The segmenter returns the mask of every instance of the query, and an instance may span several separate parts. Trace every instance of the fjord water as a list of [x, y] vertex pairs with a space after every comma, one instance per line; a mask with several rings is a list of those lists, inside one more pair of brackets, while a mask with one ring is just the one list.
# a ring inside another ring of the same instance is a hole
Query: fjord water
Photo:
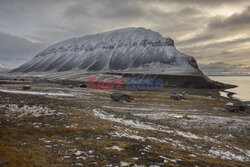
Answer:
[[233, 92], [237, 94], [233, 95], [233, 97], [235, 97], [241, 100], [248, 101], [250, 101], [250, 76], [209, 76], [210, 79], [221, 82], [228, 84], [237, 85], [238, 87], [231, 89], [227, 89], [227, 91]]

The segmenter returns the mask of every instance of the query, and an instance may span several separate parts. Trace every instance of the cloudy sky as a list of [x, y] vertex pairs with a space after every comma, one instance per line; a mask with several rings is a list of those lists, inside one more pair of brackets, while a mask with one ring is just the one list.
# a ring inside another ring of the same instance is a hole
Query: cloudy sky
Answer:
[[0, 62], [17, 65], [21, 64], [35, 56], [40, 51], [52, 44], [65, 39], [76, 37], [127, 27], [144, 27], [159, 32], [166, 37], [170, 37], [175, 40], [177, 49], [185, 53], [195, 57], [201, 68], [213, 72], [243, 72], [250, 73], [250, 0], [0, 0]]

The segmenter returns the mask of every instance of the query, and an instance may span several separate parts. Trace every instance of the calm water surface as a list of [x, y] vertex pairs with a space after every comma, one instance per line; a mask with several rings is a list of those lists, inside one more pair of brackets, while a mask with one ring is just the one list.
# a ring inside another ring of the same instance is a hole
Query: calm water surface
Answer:
[[216, 80], [217, 81], [229, 84], [235, 85], [239, 86], [237, 88], [229, 89], [226, 90], [232, 92], [236, 93], [233, 97], [239, 98], [241, 100], [250, 101], [250, 76], [209, 76], [212, 80]]

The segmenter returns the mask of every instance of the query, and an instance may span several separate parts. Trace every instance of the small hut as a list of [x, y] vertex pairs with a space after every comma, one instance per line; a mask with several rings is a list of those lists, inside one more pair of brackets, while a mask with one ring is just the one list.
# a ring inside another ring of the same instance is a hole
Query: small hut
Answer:
[[225, 105], [225, 109], [230, 112], [250, 112], [250, 101], [237, 101], [233, 102], [230, 102], [226, 104]]
[[87, 87], [87, 83], [82, 83], [77, 85], [82, 88], [86, 88]]
[[10, 161], [6, 160], [0, 158], [0, 166], [3, 166], [1, 165], [6, 166], [8, 165], [9, 167], [9, 162]]
[[134, 99], [129, 96], [125, 94], [119, 93], [113, 93], [110, 95], [110, 99], [116, 101], [124, 101], [129, 102], [134, 101], [132, 100]]
[[181, 100], [185, 100], [184, 99], [183, 95], [179, 94], [176, 94], [174, 93], [170, 95], [170, 99], [175, 100], [179, 100], [177, 101]]
[[24, 87], [23, 85], [23, 90], [30, 90], [31, 89], [30, 85], [25, 85]]

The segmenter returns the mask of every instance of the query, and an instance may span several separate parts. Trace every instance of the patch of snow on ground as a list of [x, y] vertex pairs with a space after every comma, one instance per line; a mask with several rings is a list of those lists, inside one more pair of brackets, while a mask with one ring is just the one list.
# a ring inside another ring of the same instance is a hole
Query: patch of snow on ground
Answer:
[[83, 156], [79, 156], [75, 158], [78, 159], [76, 160], [81, 159], [86, 160], [87, 158]]
[[238, 147], [232, 147], [242, 153], [244, 153], [248, 158], [249, 160], [250, 158], [250, 150], [244, 150]]
[[185, 132], [179, 131], [176, 130], [175, 132], [179, 135], [187, 138], [196, 139], [203, 139], [201, 138], [196, 135], [189, 132]]
[[153, 137], [147, 137], [147, 139], [153, 141], [153, 142], [166, 143], [171, 143], [165, 140], [163, 140]]
[[214, 148], [213, 148], [209, 150], [209, 153], [213, 155], [217, 156], [223, 159], [231, 160], [242, 161], [249, 161], [249, 158], [248, 157], [244, 157], [239, 155], [235, 155], [235, 154], [229, 151], [226, 151], [218, 150]]
[[120, 162], [120, 166], [122, 167], [129, 166], [131, 164], [127, 162]]
[[184, 116], [181, 114], [172, 114], [165, 112], [159, 112], [155, 113], [146, 113], [134, 114], [132, 114], [136, 116], [148, 118], [152, 120], [156, 120], [170, 118], [174, 117], [175, 118], [181, 118]]
[[44, 138], [39, 138], [39, 140], [44, 142], [45, 143], [51, 143], [51, 141], [47, 140]]
[[69, 159], [71, 157], [67, 156], [64, 156], [63, 159]]
[[28, 107], [30, 106], [25, 105], [21, 107], [17, 107], [19, 106], [15, 104], [12, 104], [8, 105], [4, 105], [0, 107], [1, 108], [6, 108], [8, 109], [7, 113], [4, 114], [7, 116], [20, 118], [21, 117], [28, 116], [32, 116], [36, 117], [43, 116], [60, 115], [62, 115], [62, 113], [58, 112], [55, 111], [43, 106], [34, 106]]
[[83, 154], [84, 152], [85, 151], [81, 151], [77, 150], [74, 154], [77, 156], [79, 156]]
[[117, 146], [113, 146], [111, 147], [106, 147], [106, 149], [111, 149], [121, 151], [124, 149]]
[[37, 95], [41, 95], [56, 96], [64, 96], [71, 97], [76, 96], [72, 94], [62, 93], [55, 93], [43, 92], [27, 91], [12, 90], [8, 90], [0, 89], [0, 92], [8, 93], [19, 94], [24, 94]]
[[224, 129], [227, 129], [231, 131], [244, 131], [250, 126], [249, 117], [227, 116], [220, 116], [200, 115], [196, 115], [192, 114], [184, 115], [180, 113], [170, 113], [162, 111], [163, 112], [159, 112], [153, 111], [155, 112], [137, 113], [131, 113], [135, 116], [137, 116], [145, 118], [152, 120], [169, 119], [175, 119], [177, 118], [183, 120], [175, 123], [179, 126], [192, 128], [191, 124], [192, 125], [194, 125], [198, 127], [203, 127], [207, 128], [208, 127], [216, 129], [220, 126]]
[[145, 138], [137, 135], [130, 135], [126, 133], [115, 132], [111, 134], [112, 136], [122, 138], [120, 137], [124, 137], [138, 140], [145, 141]]
[[[106, 106], [102, 106], [103, 108], [114, 109], [128, 110], [137, 111], [162, 111], [155, 114], [152, 114], [152, 116], [156, 116], [156, 118], [160, 118], [157, 116], [160, 114], [169, 116], [171, 115], [175, 116], [173, 115], [179, 115], [177, 114], [173, 114], [165, 113], [166, 111], [170, 111], [181, 112], [186, 111], [185, 109], [181, 109], [165, 108], [160, 109], [152, 108], [141, 108], [135, 107], [137, 108], [133, 107], [120, 107]], [[144, 116], [148, 115], [148, 113], [146, 114], [134, 114], [140, 116]], [[189, 110], [192, 111], [199, 111], [195, 109], [191, 109], [193, 110]], [[151, 115], [150, 113], [149, 115]]]
[[126, 125], [141, 129], [148, 130], [158, 131], [166, 133], [172, 133], [172, 134], [181, 136], [186, 138], [197, 139], [203, 139], [196, 135], [189, 132], [184, 132], [176, 130], [169, 129], [169, 127], [160, 125], [158, 125], [151, 123], [145, 123], [137, 121], [121, 118], [115, 118], [114, 115], [110, 114], [107, 113], [102, 110], [94, 109], [93, 111], [95, 115], [103, 119], [109, 120], [115, 122], [121, 123]]
[[74, 165], [79, 166], [83, 166], [83, 164], [81, 163], [77, 163]]

